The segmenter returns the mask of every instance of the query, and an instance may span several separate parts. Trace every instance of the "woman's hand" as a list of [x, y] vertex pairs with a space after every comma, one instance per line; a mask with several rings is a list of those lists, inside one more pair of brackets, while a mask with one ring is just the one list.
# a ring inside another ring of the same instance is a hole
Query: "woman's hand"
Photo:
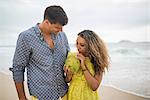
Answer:
[[72, 75], [73, 73], [69, 67], [68, 66], [64, 66], [64, 70], [67, 75]]
[[80, 61], [82, 70], [86, 69], [85, 62], [85, 58], [87, 58], [80, 53], [77, 53], [77, 60], [78, 58], [81, 62]]
[[84, 62], [85, 58], [86, 57], [81, 54], [81, 53], [77, 53], [77, 58], [82, 61], [83, 60]]
[[64, 66], [64, 70], [66, 75], [64, 76], [66, 76], [65, 80], [66, 82], [70, 82], [72, 78], [73, 74], [73, 73], [69, 67], [68, 66]]

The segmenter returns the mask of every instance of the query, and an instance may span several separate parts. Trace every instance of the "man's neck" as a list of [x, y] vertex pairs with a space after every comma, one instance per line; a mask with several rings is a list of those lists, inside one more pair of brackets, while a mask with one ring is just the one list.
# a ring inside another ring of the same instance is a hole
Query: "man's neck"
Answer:
[[44, 26], [44, 23], [40, 23], [39, 26], [40, 29], [42, 34], [46, 36], [49, 36], [50, 34], [50, 32], [47, 32]]

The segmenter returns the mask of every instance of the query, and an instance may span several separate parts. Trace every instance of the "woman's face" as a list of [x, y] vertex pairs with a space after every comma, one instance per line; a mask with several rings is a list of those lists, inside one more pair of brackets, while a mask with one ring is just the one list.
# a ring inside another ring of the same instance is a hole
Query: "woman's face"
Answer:
[[79, 36], [78, 36], [76, 41], [76, 45], [78, 52], [84, 55], [88, 55], [86, 54], [87, 52], [87, 44], [84, 38], [83, 38]]

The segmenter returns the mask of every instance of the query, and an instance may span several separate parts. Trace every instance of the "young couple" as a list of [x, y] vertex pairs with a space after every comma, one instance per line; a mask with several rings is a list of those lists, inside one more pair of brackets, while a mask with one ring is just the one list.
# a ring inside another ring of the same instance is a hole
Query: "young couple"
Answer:
[[[13, 77], [18, 95], [19, 100], [30, 100], [30, 99], [26, 97], [24, 87], [24, 73], [27, 68], [27, 81], [29, 92], [31, 96], [31, 100], [53, 100], [57, 100], [61, 98], [64, 100], [99, 100], [99, 98], [97, 90], [102, 80], [103, 73], [105, 72], [105, 68], [108, 69], [108, 53], [105, 46], [103, 42], [97, 34], [90, 30], [84, 30], [77, 34], [76, 45], [78, 52], [76, 53], [71, 53], [66, 35], [63, 31], [63, 26], [68, 23], [68, 18], [65, 12], [62, 7], [53, 5], [46, 8], [44, 15], [44, 20], [33, 27], [25, 31], [20, 33], [18, 38], [15, 52], [13, 60], [13, 67], [9, 69], [13, 72]], [[69, 87], [67, 86], [70, 82]]]

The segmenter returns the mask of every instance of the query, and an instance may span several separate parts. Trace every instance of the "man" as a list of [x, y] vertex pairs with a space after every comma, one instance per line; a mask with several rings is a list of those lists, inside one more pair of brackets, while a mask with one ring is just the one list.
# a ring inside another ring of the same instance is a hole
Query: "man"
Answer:
[[18, 38], [15, 52], [13, 62], [13, 68], [9, 68], [13, 73], [13, 77], [18, 95], [19, 99], [20, 100], [27, 100], [24, 89], [24, 77], [25, 67], [27, 70], [27, 79], [28, 87], [30, 95], [34, 98], [36, 98], [39, 100], [56, 100], [65, 95], [66, 92], [68, 87], [64, 80], [63, 67], [67, 54], [70, 49], [68, 43], [67, 37], [66, 37], [65, 33], [62, 32], [62, 27], [68, 23], [68, 19], [66, 14], [62, 7], [54, 5], [53, 5], [46, 8], [45, 11], [44, 15], [44, 19], [42, 23], [39, 23], [35, 26], [21, 33], [20, 34]]

